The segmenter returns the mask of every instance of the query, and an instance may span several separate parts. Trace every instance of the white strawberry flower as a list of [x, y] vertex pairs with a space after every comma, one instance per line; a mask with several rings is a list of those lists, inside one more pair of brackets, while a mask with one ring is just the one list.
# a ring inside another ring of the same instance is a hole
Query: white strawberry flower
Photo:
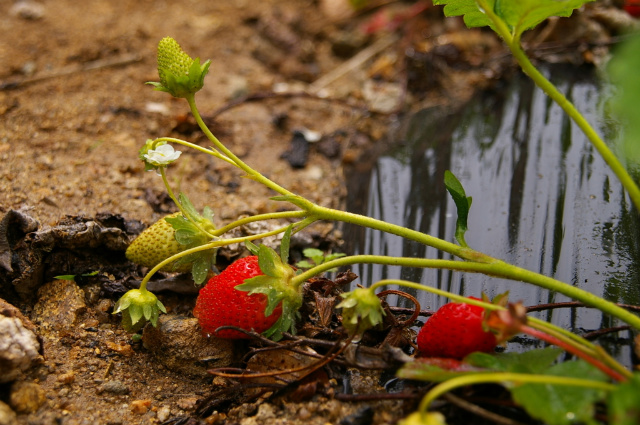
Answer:
[[181, 154], [181, 151], [177, 151], [169, 144], [163, 144], [154, 149], [148, 150], [146, 154], [143, 155], [145, 160], [150, 164], [156, 167], [161, 167], [166, 166], [171, 163], [178, 159]]

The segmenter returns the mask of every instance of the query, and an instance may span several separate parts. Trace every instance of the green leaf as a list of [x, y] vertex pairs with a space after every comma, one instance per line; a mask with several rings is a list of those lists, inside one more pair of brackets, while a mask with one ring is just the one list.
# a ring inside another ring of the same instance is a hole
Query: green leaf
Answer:
[[344, 257], [347, 255], [344, 253], [332, 253], [334, 254], [330, 254], [325, 257], [325, 261], [327, 262], [338, 258]]
[[427, 382], [441, 382], [449, 379], [468, 374], [475, 374], [485, 372], [491, 373], [492, 371], [479, 368], [458, 360], [441, 358], [417, 358], [415, 361], [404, 364], [401, 369], [398, 370], [397, 375], [399, 378], [424, 381]]
[[[54, 276], [55, 279], [66, 280], [70, 280], [75, 281], [76, 276], [78, 275], [61, 275], [57, 276]], [[85, 277], [89, 277], [97, 275], [100, 271], [95, 271], [90, 273], [82, 274], [79, 276]]]
[[267, 295], [268, 303], [264, 313], [266, 317], [270, 316], [274, 311], [280, 303], [282, 300], [283, 296], [278, 296], [278, 292], [273, 289], [269, 291]]
[[[564, 425], [578, 422], [585, 423], [596, 423], [593, 419], [594, 411], [594, 403], [601, 400], [606, 396], [603, 390], [584, 387], [526, 383], [515, 387], [511, 389], [512, 396], [515, 402], [519, 404], [533, 417], [541, 420], [550, 425]], [[588, 379], [596, 381], [607, 381], [607, 376], [596, 368], [582, 360], [565, 362], [554, 365], [546, 371], [546, 375]]]
[[[491, 21], [479, 7], [476, 0], [433, 0], [433, 5], [444, 5], [444, 13], [446, 17], [458, 16], [462, 16], [467, 27], [476, 27], [491, 26], [493, 29], [493, 25]], [[494, 1], [496, 0], [487, 0], [489, 7], [493, 7]]]
[[530, 350], [520, 353], [501, 353], [493, 355], [479, 352], [471, 354], [465, 358], [465, 361], [477, 367], [503, 372], [524, 373], [542, 373], [548, 369], [563, 351], [562, 349], [551, 347], [546, 348]]
[[300, 268], [304, 268], [306, 269], [314, 267], [314, 263], [312, 263], [306, 260], [303, 260], [296, 263], [296, 267]]
[[279, 196], [274, 196], [269, 198], [269, 199], [274, 201], [289, 202], [292, 204], [304, 209], [307, 204], [308, 206], [309, 201], [302, 197], [297, 195], [277, 195]]
[[564, 17], [568, 17], [572, 15], [573, 10], [581, 7], [586, 3], [595, 0], [496, 0], [495, 7], [495, 12], [514, 32], [517, 37], [525, 31], [533, 28], [548, 18], [553, 16]]
[[159, 310], [163, 312], [163, 313], [167, 313], [166, 309], [162, 302], [159, 300], [156, 301], [156, 306], [158, 309]]
[[477, 27], [490, 26], [495, 32], [495, 25], [478, 4], [484, 3], [486, 7], [494, 12], [509, 28], [513, 35], [517, 38], [525, 31], [534, 27], [548, 18], [553, 16], [566, 17], [570, 16], [574, 9], [578, 8], [586, 3], [595, 0], [487, 0], [483, 1], [473, 0], [434, 0], [433, 5], [444, 5], [444, 16], [462, 16], [467, 27]]
[[314, 260], [316, 259], [314, 258], [321, 258], [321, 260], [324, 256], [324, 252], [318, 249], [314, 248], [305, 248], [303, 251], [303, 255], [308, 258], [313, 259], [316, 264], [318, 264], [318, 262]]
[[636, 425], [640, 423], [640, 373], [636, 372], [629, 380], [616, 386], [616, 389], [609, 394], [608, 399], [608, 412], [610, 425]]
[[456, 225], [455, 238], [462, 247], [469, 247], [463, 237], [467, 230], [467, 223], [468, 215], [472, 202], [472, 197], [467, 197], [464, 188], [456, 176], [448, 170], [445, 171], [444, 182], [446, 187], [453, 199], [457, 209], [458, 219], [457, 217]]

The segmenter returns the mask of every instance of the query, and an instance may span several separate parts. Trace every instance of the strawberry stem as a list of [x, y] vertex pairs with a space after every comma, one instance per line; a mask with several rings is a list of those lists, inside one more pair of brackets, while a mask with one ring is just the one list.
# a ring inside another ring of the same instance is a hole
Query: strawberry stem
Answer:
[[627, 371], [626, 370], [624, 375], [616, 371], [609, 367], [599, 360], [581, 350], [577, 350], [572, 346], [559, 339], [526, 325], [519, 327], [522, 332], [546, 342], [555, 345], [593, 365], [616, 381], [620, 382], [628, 380], [632, 376], [631, 372]]

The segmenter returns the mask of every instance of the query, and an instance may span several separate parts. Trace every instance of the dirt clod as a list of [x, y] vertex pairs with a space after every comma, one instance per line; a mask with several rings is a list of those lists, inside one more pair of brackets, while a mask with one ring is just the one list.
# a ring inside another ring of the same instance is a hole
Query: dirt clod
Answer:
[[35, 383], [17, 381], [11, 386], [10, 403], [11, 407], [18, 413], [31, 413], [37, 411], [46, 401], [45, 391], [41, 386]]

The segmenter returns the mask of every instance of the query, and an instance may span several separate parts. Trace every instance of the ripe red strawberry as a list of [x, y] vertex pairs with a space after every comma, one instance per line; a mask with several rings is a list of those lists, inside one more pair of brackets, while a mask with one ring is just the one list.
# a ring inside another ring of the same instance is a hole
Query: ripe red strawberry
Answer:
[[624, 10], [628, 12], [631, 15], [635, 17], [640, 17], [640, 1], [638, 0], [626, 0], [624, 3]]
[[449, 303], [444, 305], [429, 318], [418, 334], [417, 339], [417, 344], [422, 355], [428, 357], [440, 357], [460, 359], [475, 351], [490, 352], [496, 347], [496, 337], [490, 332], [483, 331], [482, 322], [485, 310], [481, 307], [464, 303]]
[[[250, 296], [248, 292], [235, 289], [236, 286], [242, 284], [247, 279], [263, 275], [258, 262], [258, 256], [249, 256], [235, 261], [220, 274], [211, 278], [203, 289], [199, 293], [193, 313], [198, 319], [203, 333], [212, 336], [217, 328], [223, 326], [235, 326], [247, 330], [252, 330], [261, 333], [269, 329], [280, 317], [282, 313], [281, 303], [276, 307], [271, 315], [265, 318], [265, 312], [268, 302], [267, 296], [262, 293], [255, 293]], [[225, 329], [215, 334], [216, 337], [234, 339], [248, 338], [246, 334], [235, 330]]]

